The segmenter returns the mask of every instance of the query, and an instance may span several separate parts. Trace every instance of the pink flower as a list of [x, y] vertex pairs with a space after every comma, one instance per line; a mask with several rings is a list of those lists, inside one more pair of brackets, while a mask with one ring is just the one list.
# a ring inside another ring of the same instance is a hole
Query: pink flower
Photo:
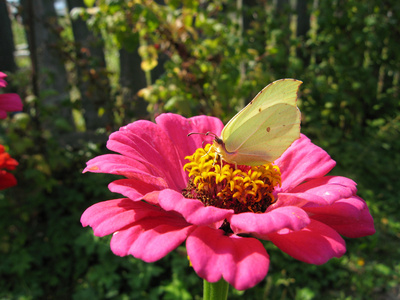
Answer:
[[[0, 94], [0, 119], [3, 119], [7, 117], [7, 116], [6, 112], [21, 111], [23, 106], [20, 98], [18, 94], [12, 93], [8, 93], [4, 94]], [[0, 88], [6, 87], [7, 83], [4, 79], [7, 75], [1, 72], [0, 73]]]
[[6, 171], [7, 170], [14, 170], [18, 164], [18, 162], [9, 155], [5, 150], [3, 145], [0, 145], [0, 190], [4, 190], [5, 189], [16, 185], [17, 183], [16, 179], [15, 179], [14, 175]]
[[86, 209], [81, 219], [83, 226], [91, 226], [96, 236], [112, 234], [111, 249], [116, 255], [124, 256], [129, 254], [148, 262], [159, 260], [186, 240], [187, 253], [193, 267], [198, 275], [210, 282], [216, 282], [222, 277], [237, 289], [241, 290], [251, 288], [267, 275], [269, 264], [269, 256], [259, 239], [270, 241], [296, 259], [313, 264], [323, 264], [333, 257], [340, 257], [346, 252], [345, 243], [341, 235], [354, 238], [370, 235], [375, 232], [372, 218], [365, 202], [356, 195], [356, 183], [345, 177], [325, 176], [336, 164], [325, 151], [315, 145], [304, 135], [292, 144], [275, 163], [281, 170], [281, 186], [276, 186], [270, 198], [271, 203], [263, 212], [253, 213], [254, 207], [245, 212], [237, 213], [232, 209], [205, 205], [196, 198], [186, 198], [181, 194], [188, 191], [191, 181], [183, 167], [187, 162], [184, 157], [191, 155], [202, 145], [203, 137], [199, 135], [186, 136], [191, 132], [211, 132], [219, 134], [223, 127], [221, 121], [212, 117], [200, 116], [187, 119], [175, 114], [161, 114], [154, 123], [147, 121], [137, 121], [122, 128], [110, 136], [107, 147], [121, 154], [106, 154], [88, 161], [85, 171], [122, 175], [127, 177], [110, 183], [109, 189], [126, 197], [98, 203]]

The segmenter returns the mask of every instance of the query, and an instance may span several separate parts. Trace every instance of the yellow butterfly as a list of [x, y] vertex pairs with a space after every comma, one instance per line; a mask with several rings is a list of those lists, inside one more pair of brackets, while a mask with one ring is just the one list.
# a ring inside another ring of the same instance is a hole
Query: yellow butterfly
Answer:
[[[230, 120], [223, 129], [220, 137], [215, 136], [213, 144], [217, 154], [225, 161], [237, 165], [243, 165], [256, 166], [275, 161], [294, 141], [300, 137], [300, 129], [301, 115], [296, 103], [298, 90], [303, 81], [293, 79], [281, 79], [271, 83], [258, 93], [253, 100]], [[212, 133], [207, 133], [207, 135], [212, 135]]]

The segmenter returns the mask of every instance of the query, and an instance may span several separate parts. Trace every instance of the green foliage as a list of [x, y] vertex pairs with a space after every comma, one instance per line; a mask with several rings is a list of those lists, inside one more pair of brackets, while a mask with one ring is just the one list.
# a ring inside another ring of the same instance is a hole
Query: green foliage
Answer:
[[[400, 1], [319, 1], [316, 7], [308, 7], [311, 23], [307, 35], [296, 35], [296, 12], [289, 7], [275, 7], [267, 1], [243, 1], [243, 9], [238, 9], [238, 1], [167, 1], [163, 4], [144, 0], [97, 0], [84, 2], [89, 7], [74, 11], [76, 17], [81, 16], [92, 29], [102, 33], [107, 45], [108, 61], [115, 63], [117, 50], [137, 51], [142, 59], [142, 68], [147, 74], [147, 86], [138, 93], [147, 101], [150, 118], [167, 111], [189, 116], [201, 114], [213, 115], [227, 121], [264, 86], [275, 79], [290, 77], [302, 80], [300, 103], [303, 119], [302, 131], [329, 152], [338, 163], [332, 174], [350, 177], [358, 183], [359, 195], [366, 200], [374, 218], [377, 232], [374, 236], [347, 241], [348, 253], [321, 266], [310, 265], [296, 261], [269, 243], [265, 243], [271, 258], [270, 270], [267, 278], [254, 288], [246, 291], [230, 290], [230, 299], [346, 299], [395, 299], [399, 294], [400, 252], [398, 242], [400, 226], [398, 181], [400, 160], [400, 124], [398, 26]], [[119, 197], [107, 191], [107, 184], [116, 177], [99, 174], [81, 174], [86, 160], [105, 152], [104, 137], [100, 142], [92, 136], [86, 136], [85, 126], [80, 124], [78, 133], [54, 112], [40, 106], [40, 99], [32, 95], [28, 82], [29, 70], [24, 69], [8, 78], [21, 84], [12, 86], [25, 98], [24, 113], [17, 114], [2, 123], [2, 143], [8, 145], [11, 153], [20, 163], [16, 173], [18, 186], [0, 194], [0, 299], [201, 299], [202, 282], [189, 266], [183, 246], [156, 263], [148, 264], [131, 257], [115, 257], [109, 248], [109, 238], [94, 238], [91, 229], [82, 229], [78, 219], [83, 211], [93, 203]], [[60, 136], [40, 129], [42, 115], [61, 131]], [[63, 54], [75, 51], [69, 43], [72, 38], [69, 30], [64, 30]], [[73, 104], [78, 117], [82, 115], [81, 106]], [[114, 82], [114, 95], [118, 95], [118, 77]], [[162, 68], [162, 75], [154, 77], [155, 68]], [[114, 107], [115, 115], [124, 108]]]

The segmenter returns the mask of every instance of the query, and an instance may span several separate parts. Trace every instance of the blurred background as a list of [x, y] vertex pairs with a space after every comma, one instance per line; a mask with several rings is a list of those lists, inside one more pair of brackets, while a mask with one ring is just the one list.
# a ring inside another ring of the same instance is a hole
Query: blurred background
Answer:
[[202, 281], [189, 266], [183, 246], [156, 263], [147, 264], [132, 257], [117, 258], [110, 251], [108, 238], [95, 238], [90, 228], [82, 228], [79, 221], [81, 213], [93, 203], [120, 197], [108, 191], [107, 186], [116, 176], [101, 174], [81, 174], [87, 160], [108, 151], [105, 147], [108, 135], [122, 126], [138, 119], [152, 120], [162, 112], [173, 112], [188, 117], [201, 114], [216, 116], [226, 122], [271, 81], [282, 78], [294, 78], [304, 81], [299, 96], [299, 106], [302, 112], [302, 132], [327, 151], [338, 164], [332, 174], [350, 177], [358, 183], [359, 195], [366, 200], [374, 218], [377, 233], [369, 238], [346, 239], [348, 251], [341, 259], [334, 259], [321, 266], [310, 265], [294, 260], [269, 243], [265, 244], [271, 258], [270, 271], [265, 280], [252, 289], [240, 292], [230, 288], [230, 299], [337, 299], [400, 299], [400, 183], [400, 104], [399, 91], [400, 69], [400, 2], [396, 0], [336, 0], [328, 1], [308, 0], [194, 1], [100, 0], [0, 0], [0, 71], [7, 73], [8, 87], [1, 92], [17, 92], [24, 101], [23, 112], [11, 114], [0, 123], [0, 142], [20, 164], [14, 172], [19, 184], [0, 194], [0, 299], [202, 299]]

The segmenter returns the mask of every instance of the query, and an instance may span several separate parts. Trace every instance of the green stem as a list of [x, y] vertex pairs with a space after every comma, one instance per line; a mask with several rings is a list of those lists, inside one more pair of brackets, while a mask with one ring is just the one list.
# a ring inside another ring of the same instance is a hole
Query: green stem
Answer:
[[204, 300], [226, 300], [228, 295], [229, 285], [225, 280], [222, 279], [217, 282], [213, 283], [207, 282], [209, 281], [204, 280], [203, 299]]

